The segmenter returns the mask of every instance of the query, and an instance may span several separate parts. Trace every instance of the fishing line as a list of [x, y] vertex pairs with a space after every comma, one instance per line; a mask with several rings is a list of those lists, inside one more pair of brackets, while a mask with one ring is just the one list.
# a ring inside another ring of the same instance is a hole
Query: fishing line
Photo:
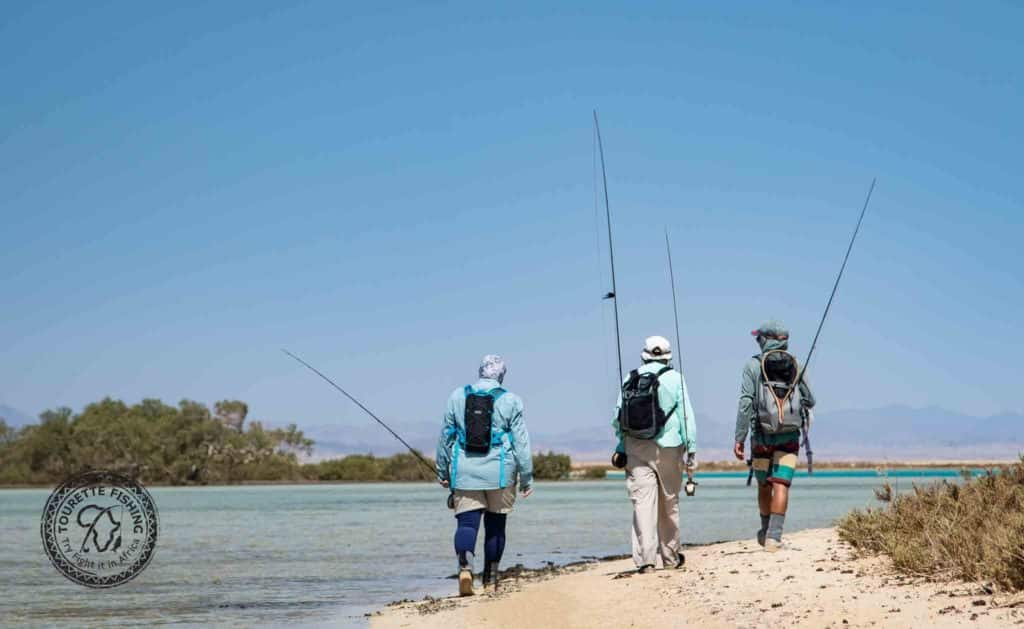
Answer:
[[321, 372], [302, 359], [286, 349], [280, 350], [316, 374], [345, 396], [376, 421], [407, 448], [433, 477], [440, 478], [435, 468], [425, 459], [418, 452], [377, 416], [358, 400]]

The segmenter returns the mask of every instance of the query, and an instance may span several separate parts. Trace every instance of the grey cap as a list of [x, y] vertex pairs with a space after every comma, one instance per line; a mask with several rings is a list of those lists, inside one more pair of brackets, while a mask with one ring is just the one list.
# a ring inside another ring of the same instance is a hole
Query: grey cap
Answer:
[[504, 360], [500, 355], [492, 354], [487, 354], [481, 361], [479, 369], [479, 377], [483, 378], [496, 380], [501, 383], [506, 373], [506, 366]]
[[751, 336], [764, 336], [789, 337], [789, 330], [782, 322], [776, 319], [770, 319], [762, 324], [756, 329], [751, 332]]

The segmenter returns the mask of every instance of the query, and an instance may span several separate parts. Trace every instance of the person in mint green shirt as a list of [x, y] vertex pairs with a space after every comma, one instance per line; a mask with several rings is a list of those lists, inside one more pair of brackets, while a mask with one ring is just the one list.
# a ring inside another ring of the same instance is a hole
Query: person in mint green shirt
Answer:
[[[679, 496], [684, 470], [691, 474], [696, 466], [696, 426], [694, 414], [682, 373], [671, 367], [672, 350], [668, 340], [659, 336], [647, 337], [641, 356], [643, 364], [626, 378], [619, 396], [612, 425], [619, 441], [612, 459], [613, 465], [626, 470], [628, 494], [633, 504], [632, 548], [634, 561], [641, 574], [660, 568], [681, 568], [685, 561], [679, 538]], [[627, 402], [624, 406], [624, 392]]]

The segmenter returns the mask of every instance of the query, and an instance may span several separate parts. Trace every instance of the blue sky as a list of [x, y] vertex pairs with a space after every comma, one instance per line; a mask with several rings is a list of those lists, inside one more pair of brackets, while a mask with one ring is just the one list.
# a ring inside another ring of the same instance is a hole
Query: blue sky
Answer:
[[810, 372], [823, 408], [869, 408], [893, 403], [939, 406], [975, 414], [1020, 410], [1020, 323], [1024, 297], [1020, 243], [1024, 237], [1022, 8], [1009, 3], [822, 6], [818, 4], [588, 3], [447, 4], [301, 3], [56, 4], [8, 2], [0, 11], [0, 298], [0, 401], [31, 412], [58, 405], [77, 407], [102, 396], [248, 400], [255, 418], [311, 424], [363, 422], [358, 410], [277, 350], [286, 346], [333, 376], [388, 419], [436, 421], [449, 391], [472, 378], [480, 355], [499, 351], [510, 362], [508, 385], [524, 396], [533, 429], [606, 430], [615, 383], [606, 255], [594, 202], [592, 107], [600, 111], [608, 166], [625, 356], [633, 364], [646, 334], [674, 335], [662, 229], [673, 235], [686, 375], [696, 409], [717, 419], [733, 415], [741, 365], [756, 348], [747, 332], [771, 315], [791, 325], [797, 354], [804, 355], [871, 177], [879, 185]]

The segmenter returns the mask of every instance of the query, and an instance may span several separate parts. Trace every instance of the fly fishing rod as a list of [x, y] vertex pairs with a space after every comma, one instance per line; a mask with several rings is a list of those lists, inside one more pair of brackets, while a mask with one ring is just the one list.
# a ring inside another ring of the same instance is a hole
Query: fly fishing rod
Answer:
[[877, 180], [873, 178], [871, 183], [854, 231], [851, 238], [840, 269], [834, 284], [823, 314], [818, 326], [809, 351], [794, 387], [799, 385], [803, 380], [808, 365], [829, 312], [839, 284], [845, 269], [871, 198]]
[[435, 468], [417, 451], [392, 429], [357, 399], [342, 388], [324, 374], [296, 355], [285, 349], [280, 350], [316, 374], [345, 396], [376, 421], [408, 449], [408, 450], [429, 473], [432, 477], [440, 478]]
[[676, 292], [672, 259], [668, 230], [665, 228], [665, 238], [672, 295], [675, 330], [676, 347], [677, 357], [676, 361], [678, 370], [682, 373], [681, 360], [681, 345], [680, 338]]
[[[834, 299], [839, 284], [844, 272], [871, 198], [877, 179], [873, 178], [860, 213], [841, 265], [822, 316], [820, 320], [808, 354], [793, 384], [788, 387], [788, 393], [803, 383], [806, 371]], [[808, 435], [810, 424], [806, 414], [803, 419], [803, 446], [806, 454], [809, 474], [813, 474], [813, 453]], [[748, 476], [747, 483], [749, 487], [755, 470], [751, 467]], [[751, 465], [752, 459], [748, 459], [748, 465]]]
[[617, 302], [617, 289], [616, 284], [611, 222], [604, 154], [598, 119], [596, 109], [593, 113], [595, 134], [600, 158], [608, 235], [612, 290], [605, 295], [602, 299], [611, 299], [613, 303], [616, 337], [616, 346], [618, 366], [618, 372], [620, 387], [623, 380], [623, 374], [619, 317]]
[[[673, 307], [675, 329], [676, 349], [676, 364], [682, 383], [681, 348], [681, 344], [678, 317], [678, 312], [674, 274], [669, 236], [667, 226], [665, 229], [665, 236], [666, 248], [670, 278]], [[687, 466], [687, 482], [685, 487], [685, 491], [688, 496], [693, 496], [695, 492], [697, 484], [694, 480], [693, 475], [693, 470]], [[685, 430], [685, 414], [686, 410], [685, 401], [685, 389], [684, 392], [684, 399], [682, 403], [684, 428]]]
[[[790, 388], [791, 390], [797, 387], [803, 382], [809, 363], [814, 351], [824, 324], [828, 315], [853, 247], [858, 235], [876, 183], [876, 178], [873, 178], [868, 191], [857, 222], [832, 289], [824, 311], [819, 323], [807, 356], [796, 380]], [[804, 415], [803, 445], [807, 459], [808, 473], [813, 474], [813, 453], [809, 439], [810, 422], [808, 416]]]

